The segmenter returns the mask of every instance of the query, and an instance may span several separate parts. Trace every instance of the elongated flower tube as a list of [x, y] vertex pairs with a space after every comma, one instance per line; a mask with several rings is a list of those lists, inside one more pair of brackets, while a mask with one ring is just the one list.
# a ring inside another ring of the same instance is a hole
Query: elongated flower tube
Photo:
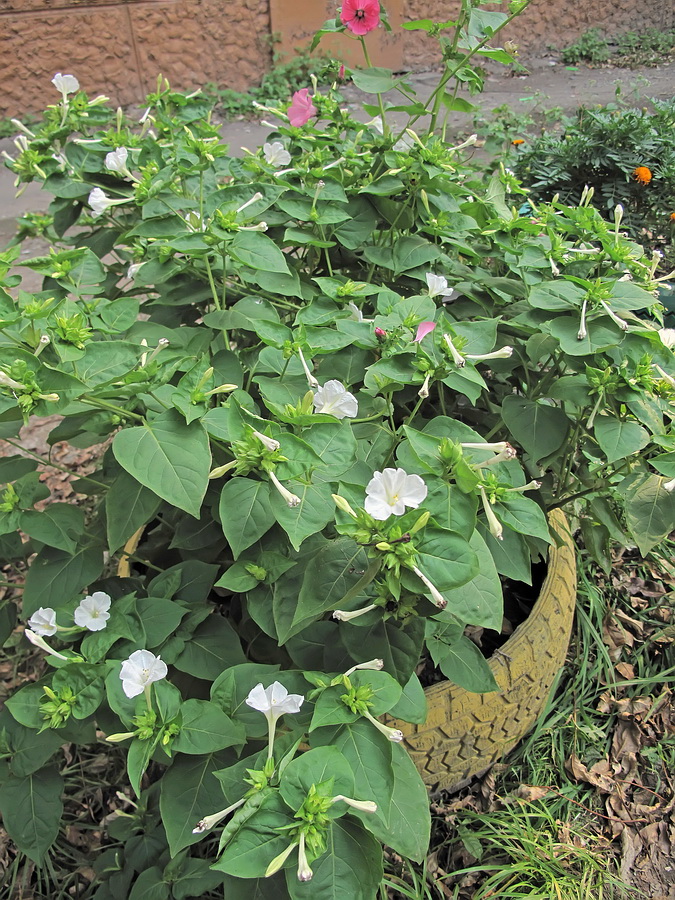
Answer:
[[225, 809], [204, 818], [200, 820], [192, 831], [193, 834], [200, 834], [208, 831], [246, 802], [246, 798], [243, 798]]
[[152, 362], [162, 350], [166, 348], [170, 345], [170, 341], [166, 338], [160, 338], [157, 345], [153, 350], [147, 359], [142, 365], [144, 366]]
[[49, 335], [44, 334], [40, 337], [38, 345], [33, 353], [37, 358], [41, 353], [50, 342], [51, 340]]
[[505, 489], [505, 492], [518, 493], [522, 493], [531, 490], [539, 490], [541, 487], [541, 482], [536, 480], [532, 480], [523, 486], [513, 487]]
[[487, 497], [484, 487], [481, 485], [479, 488], [482, 502], [488, 523], [488, 526], [491, 534], [498, 540], [503, 540], [503, 526], [495, 514]]
[[512, 460], [517, 457], [517, 452], [514, 447], [507, 443], [503, 450], [499, 451], [494, 457], [479, 463], [474, 464], [476, 468], [482, 468], [494, 465], [504, 461]]
[[235, 459], [221, 466], [217, 467], [210, 471], [208, 476], [209, 480], [221, 477], [236, 466], [238, 461]]
[[299, 841], [294, 841], [281, 853], [270, 862], [265, 872], [265, 878], [270, 877], [280, 870], [294, 849], [299, 843]]
[[41, 636], [37, 634], [30, 629], [26, 628], [24, 632], [27, 639], [35, 646], [44, 651], [48, 654], [67, 662], [68, 662], [70, 658], [52, 649]]
[[483, 442], [485, 443], [477, 442], [464, 442], [460, 443], [460, 446], [465, 449], [474, 449], [489, 450], [499, 454], [512, 445], [505, 441], [500, 442]]
[[603, 299], [600, 304], [615, 324], [619, 326], [622, 330], [626, 331], [629, 327], [628, 323], [623, 319], [614, 313], [610, 306]]
[[319, 387], [319, 382], [313, 375], [310, 370], [305, 359], [301, 349], [298, 347], [298, 353], [300, 360], [302, 366], [310, 388], [315, 389]]
[[365, 812], [373, 813], [377, 811], [377, 804], [372, 801], [360, 801], [341, 795], [337, 795], [331, 799], [331, 803], [335, 803], [341, 801], [345, 802], [349, 806], [360, 811]]
[[344, 673], [344, 677], [348, 677], [356, 671], [359, 670], [373, 670], [380, 671], [384, 666], [384, 661], [381, 659], [374, 659], [366, 662], [354, 665]]
[[284, 500], [290, 508], [296, 508], [301, 502], [301, 498], [286, 489], [279, 481], [274, 472], [270, 472], [269, 477], [271, 481]]
[[422, 386], [418, 392], [418, 397], [421, 399], [427, 399], [429, 396], [429, 388], [431, 377], [430, 371], [425, 377], [424, 381]]
[[313, 876], [313, 871], [310, 866], [306, 855], [305, 838], [305, 834], [303, 831], [300, 836], [298, 851], [298, 864], [297, 877], [300, 882], [307, 882], [311, 880]]
[[447, 602], [440, 592], [427, 577], [417, 566], [413, 566], [412, 570], [424, 584], [432, 595], [432, 602], [438, 609], [442, 610], [446, 608]]
[[9, 388], [13, 390], [24, 390], [24, 386], [20, 383], [16, 381], [9, 376], [4, 372], [0, 371], [0, 387], [4, 387]]
[[389, 740], [395, 743], [398, 743], [402, 741], [404, 736], [402, 731], [385, 725], [377, 720], [367, 709], [362, 715], [367, 719]]
[[511, 357], [513, 353], [513, 347], [509, 346], [506, 346], [498, 350], [485, 354], [467, 354], [464, 358], [478, 362], [482, 362], [497, 359], [507, 359]]
[[376, 608], [376, 604], [371, 604], [359, 610], [351, 611], [336, 610], [332, 613], [332, 617], [338, 621], [348, 622], [361, 616], [371, 611]]
[[280, 442], [253, 429], [253, 435], [265, 446], [267, 450], [272, 451], [276, 451], [280, 449]]
[[453, 361], [458, 368], [463, 368], [465, 365], [465, 359], [457, 350], [453, 343], [452, 339], [449, 334], [444, 334], [443, 339], [450, 351]]
[[577, 335], [577, 340], [584, 340], [587, 336], [586, 322], [587, 306], [588, 302], [585, 298], [582, 304], [580, 326]]

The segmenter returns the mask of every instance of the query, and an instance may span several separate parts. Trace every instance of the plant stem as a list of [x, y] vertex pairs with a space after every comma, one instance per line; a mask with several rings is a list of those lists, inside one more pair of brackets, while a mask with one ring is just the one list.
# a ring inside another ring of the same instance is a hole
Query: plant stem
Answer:
[[[21, 450], [23, 454], [27, 455], [37, 460], [45, 466], [55, 469], [70, 475], [74, 474], [72, 470], [58, 464], [53, 463], [34, 452], [23, 447], [20, 443], [16, 442], [9, 438], [3, 438], [5, 442]], [[110, 486], [84, 475], [77, 477], [81, 480], [86, 480], [97, 486], [107, 489]]]

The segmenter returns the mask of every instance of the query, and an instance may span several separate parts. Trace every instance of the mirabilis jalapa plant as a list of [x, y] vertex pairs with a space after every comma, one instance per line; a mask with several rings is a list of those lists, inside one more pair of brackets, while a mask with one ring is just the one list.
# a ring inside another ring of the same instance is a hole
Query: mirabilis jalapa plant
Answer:
[[[422, 723], [427, 712], [417, 665], [427, 657], [449, 678], [477, 692], [496, 688], [490, 670], [463, 628], [468, 623], [498, 630], [502, 621], [501, 576], [530, 582], [530, 566], [552, 543], [545, 510], [565, 505], [602, 563], [611, 537], [650, 547], [675, 525], [674, 342], [654, 297], [656, 264], [621, 232], [621, 208], [608, 224], [593, 207], [590, 190], [577, 208], [553, 202], [518, 212], [526, 192], [504, 168], [485, 184], [464, 160], [473, 142], [453, 147], [434, 134], [442, 109], [465, 109], [455, 85], [481, 80], [472, 58], [512, 59], [487, 43], [525, 4], [488, 12], [465, 0], [456, 23], [407, 23], [441, 39], [444, 73], [426, 105], [404, 80], [369, 64], [348, 74], [375, 99], [365, 125], [345, 110], [336, 87], [322, 94], [313, 85], [267, 107], [278, 123], [265, 146], [241, 159], [228, 156], [202, 96], [174, 93], [162, 79], [138, 125], [81, 92], [74, 76], [59, 75], [60, 104], [49, 107], [39, 132], [22, 134], [12, 166], [20, 183], [38, 179], [54, 197], [48, 215], [23, 217], [19, 235], [42, 234], [54, 243], [48, 255], [20, 263], [44, 275], [42, 290], [29, 294], [9, 271], [17, 246], [0, 256], [0, 430], [10, 444], [28, 416], [62, 416], [48, 438], [85, 447], [108, 439], [96, 471], [76, 481], [88, 510], [64, 503], [33, 509], [48, 494], [31, 455], [1, 459], [0, 548], [7, 565], [25, 573], [21, 603], [27, 637], [46, 654], [46, 675], [14, 693], [0, 717], [5, 758], [0, 795], [5, 826], [21, 850], [39, 863], [58, 835], [63, 784], [55, 756], [64, 742], [126, 747], [129, 782], [137, 799], [107, 824], [114, 847], [100, 855], [97, 898], [201, 896], [225, 883], [228, 897], [375, 896], [382, 872], [382, 843], [413, 859], [424, 859], [429, 835], [427, 792], [401, 744], [402, 732], [381, 716]], [[382, 16], [376, 0], [349, 1], [323, 31], [347, 30], [364, 45]], [[398, 90], [409, 127], [394, 127], [388, 90]], [[24, 817], [29, 798], [41, 811], [29, 830]], [[426, 111], [432, 123], [422, 136], [412, 127]]]

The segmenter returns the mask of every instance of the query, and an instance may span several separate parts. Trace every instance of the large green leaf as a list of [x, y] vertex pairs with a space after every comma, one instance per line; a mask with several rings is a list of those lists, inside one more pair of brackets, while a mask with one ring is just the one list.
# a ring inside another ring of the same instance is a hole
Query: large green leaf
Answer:
[[113, 441], [113, 452], [120, 465], [138, 481], [163, 499], [198, 518], [201, 503], [207, 488], [211, 457], [207, 435], [200, 423], [194, 421], [188, 425], [176, 411], [168, 410], [146, 425], [125, 429], [117, 433]]
[[327, 483], [302, 485], [290, 481], [286, 486], [299, 497], [299, 504], [290, 508], [276, 489], [270, 486], [270, 503], [274, 517], [279, 524], [286, 532], [293, 547], [297, 550], [306, 538], [322, 530], [335, 517], [335, 506], [332, 500], [331, 486]]
[[20, 520], [20, 528], [33, 538], [55, 548], [63, 550], [71, 554], [76, 551], [77, 539], [84, 533], [84, 515], [82, 509], [68, 503], [57, 503], [48, 505], [43, 511], [31, 510], [22, 513]]
[[377, 838], [398, 853], [419, 862], [423, 861], [429, 848], [430, 829], [431, 823], [427, 790], [425, 785], [409, 755], [401, 745], [393, 745], [392, 750], [392, 766], [394, 777], [394, 785], [387, 808], [382, 810], [382, 817], [356, 811], [354, 813], [373, 834]]
[[312, 864], [313, 876], [310, 882], [299, 882], [295, 869], [290, 867], [285, 870], [287, 888], [292, 900], [372, 900], [377, 894], [383, 871], [382, 852], [378, 841], [359, 824], [347, 816], [333, 822], [329, 833], [326, 852]]
[[0, 788], [0, 807], [2, 811], [3, 823], [9, 835], [19, 849], [37, 864], [41, 864], [46, 854], [58, 835], [63, 805], [61, 798], [63, 790], [63, 780], [55, 768], [42, 769], [24, 777], [10, 776]]
[[605, 454], [609, 463], [622, 459], [643, 449], [650, 442], [649, 433], [638, 422], [621, 420], [608, 416], [598, 416], [595, 421], [594, 433], [600, 447]]
[[628, 527], [643, 557], [660, 541], [675, 529], [675, 491], [665, 491], [664, 486], [666, 479], [659, 476], [643, 473], [626, 478], [618, 487], [625, 499], [625, 508]]
[[243, 726], [229, 718], [218, 705], [210, 701], [195, 699], [188, 699], [181, 705], [181, 729], [172, 746], [173, 751], [189, 754], [207, 754], [237, 744], [243, 744], [246, 740]]
[[161, 499], [157, 495], [131, 476], [128, 472], [121, 470], [106, 496], [105, 503], [107, 534], [109, 547], [112, 553], [122, 547], [129, 538], [155, 515], [161, 503]]
[[444, 597], [448, 602], [446, 613], [452, 616], [454, 620], [499, 631], [501, 627], [503, 615], [503, 601], [501, 584], [495, 563], [486, 542], [478, 531], [474, 531], [469, 542], [478, 559], [479, 570], [472, 579], [461, 587], [444, 592]]
[[42, 548], [34, 559], [27, 573], [23, 596], [23, 610], [24, 618], [29, 618], [39, 607], [49, 607], [57, 609], [96, 579], [102, 571], [104, 562], [101, 547], [88, 546], [79, 549], [72, 555], [62, 550], [49, 547]]
[[271, 238], [259, 232], [251, 232], [239, 231], [227, 247], [231, 255], [245, 265], [259, 271], [265, 272], [289, 274], [289, 269], [284, 255]]
[[172, 857], [182, 849], [200, 840], [202, 836], [193, 834], [192, 830], [201, 818], [218, 810], [222, 799], [222, 793], [213, 772], [232, 764], [233, 756], [228, 750], [202, 756], [177, 756], [173, 764], [163, 775], [161, 781], [160, 810]]
[[569, 425], [567, 417], [563, 411], [558, 408], [514, 395], [508, 395], [502, 405], [502, 415], [505, 423], [514, 438], [532, 458], [536, 462], [552, 454], [562, 446], [567, 435]]
[[223, 532], [230, 546], [234, 559], [266, 533], [273, 524], [273, 515], [269, 500], [269, 489], [266, 483], [247, 478], [234, 477], [223, 486], [220, 499], [219, 512]]
[[215, 614], [209, 616], [196, 630], [174, 663], [175, 667], [196, 677], [212, 681], [225, 669], [246, 662], [238, 637], [229, 621]]

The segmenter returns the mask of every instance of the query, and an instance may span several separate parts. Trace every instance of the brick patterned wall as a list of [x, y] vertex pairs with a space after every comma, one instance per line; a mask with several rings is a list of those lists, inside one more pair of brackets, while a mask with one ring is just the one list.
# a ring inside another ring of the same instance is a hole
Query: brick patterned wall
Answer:
[[[193, 89], [209, 81], [240, 90], [258, 82], [262, 73], [271, 66], [271, 30], [270, 3], [279, 0], [0, 0], [0, 57], [3, 62], [3, 90], [0, 96], [0, 115], [13, 116], [42, 109], [49, 102], [58, 102], [58, 95], [49, 82], [56, 71], [75, 74], [90, 97], [103, 92], [118, 104], [139, 103], [153, 86], [160, 71], [176, 89]], [[535, 0], [526, 11], [499, 39], [512, 38], [523, 51], [545, 52], [549, 45], [566, 46], [591, 26], [600, 24], [609, 34], [644, 27], [675, 28], [675, 3], [671, 0], [596, 0], [591, 4], [576, 0]], [[436, 43], [420, 32], [404, 32], [401, 53], [402, 67], [415, 70], [430, 68], [438, 61]], [[442, 21], [453, 18], [458, 0], [389, 0], [389, 6], [402, 6], [403, 21], [426, 17]], [[299, 4], [316, 3], [320, 0], [294, 0]]]

